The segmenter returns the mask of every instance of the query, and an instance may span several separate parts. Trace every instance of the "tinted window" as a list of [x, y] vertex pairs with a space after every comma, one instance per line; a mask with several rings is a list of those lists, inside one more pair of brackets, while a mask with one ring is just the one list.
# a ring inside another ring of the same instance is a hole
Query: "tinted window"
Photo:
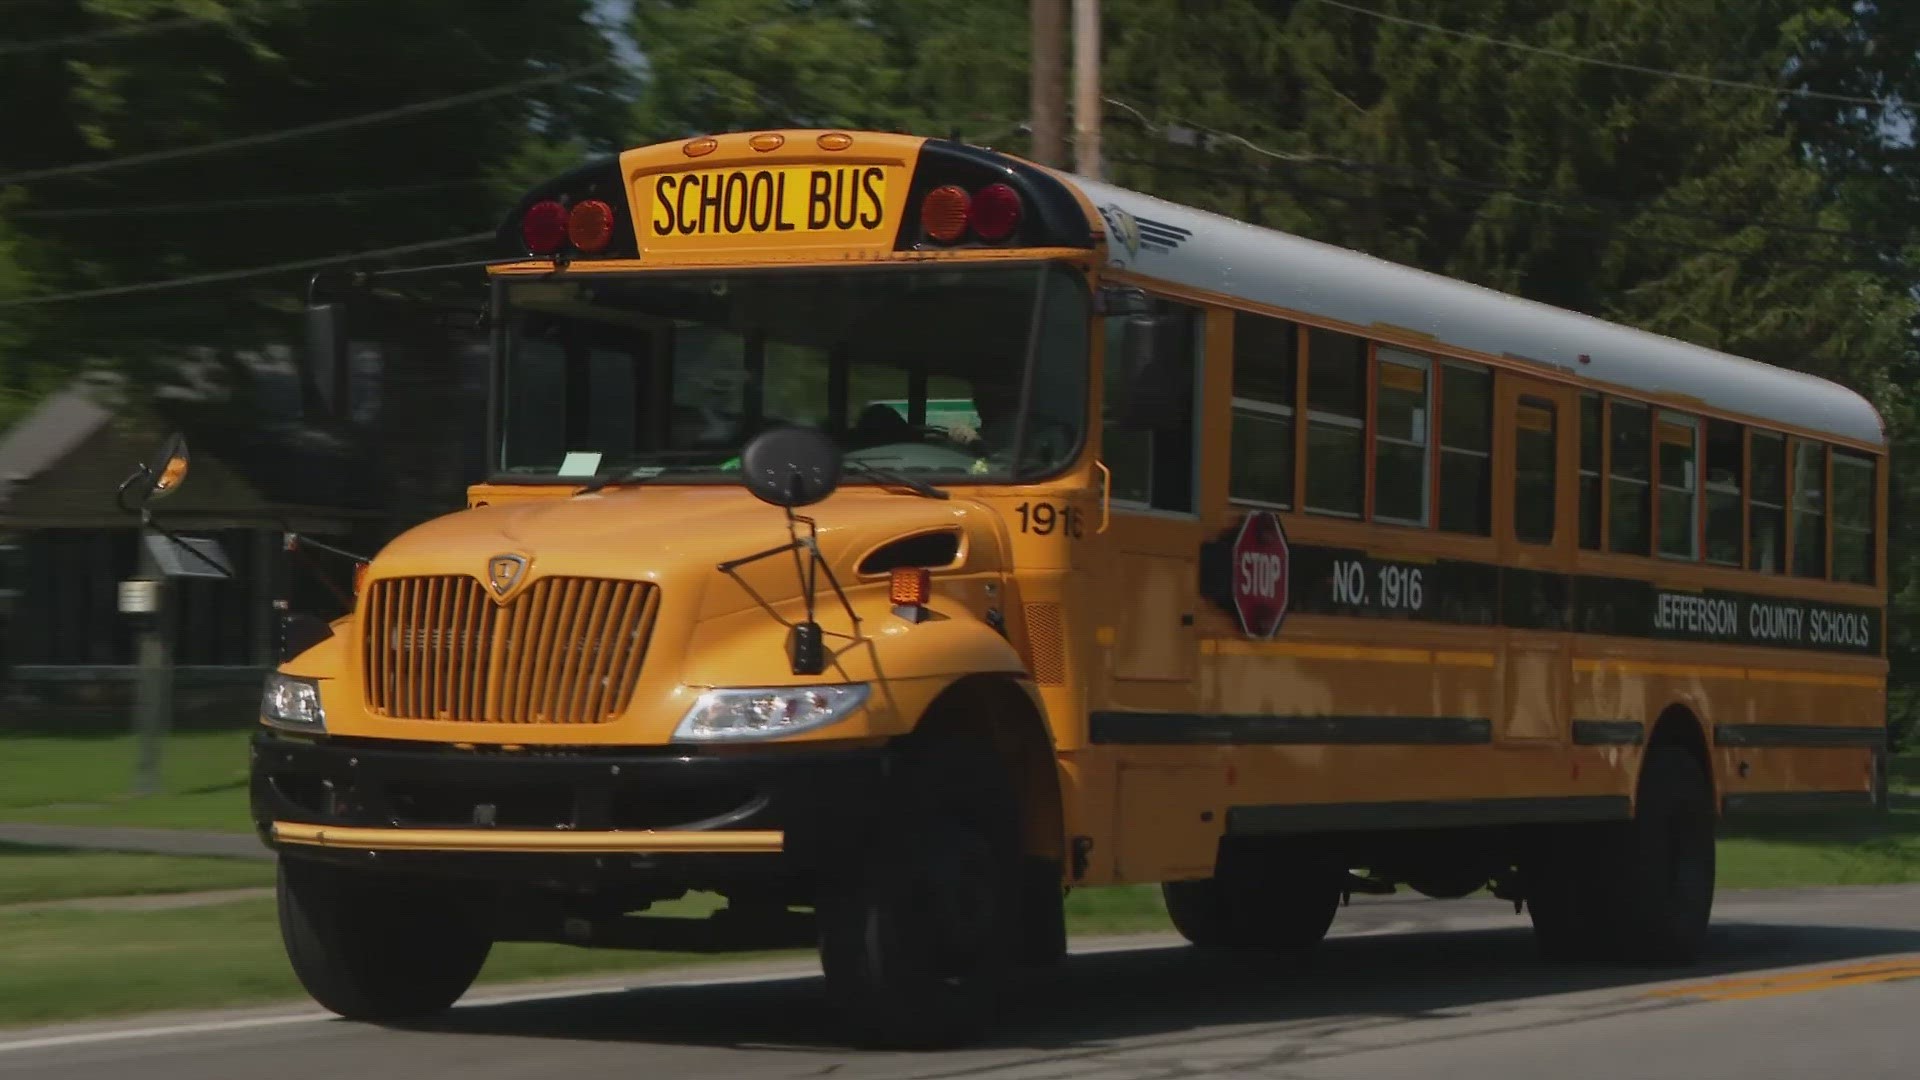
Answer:
[[1659, 518], [1659, 553], [1665, 557], [1689, 560], [1698, 559], [1697, 507], [1698, 423], [1693, 417], [1663, 411], [1658, 418]]
[[1428, 523], [1430, 472], [1428, 461], [1429, 429], [1429, 378], [1431, 363], [1426, 357], [1382, 347], [1377, 350], [1375, 425], [1375, 520], [1423, 526]]
[[1751, 437], [1751, 493], [1749, 503], [1749, 531], [1748, 568], [1773, 573], [1783, 572], [1785, 568], [1785, 515], [1786, 493], [1785, 441], [1783, 436], [1755, 431]]
[[1531, 398], [1521, 398], [1515, 413], [1516, 439], [1516, 462], [1513, 514], [1515, 537], [1522, 542], [1549, 544], [1554, 540], [1556, 509], [1557, 444], [1557, 411], [1554, 403]]
[[1314, 328], [1309, 335], [1308, 368], [1308, 430], [1306, 506], [1307, 510], [1358, 518], [1362, 513], [1365, 479], [1366, 342], [1358, 338]]
[[1599, 550], [1601, 545], [1603, 483], [1602, 476], [1604, 439], [1602, 403], [1598, 395], [1584, 394], [1580, 400], [1579, 517], [1580, 547], [1591, 550]]
[[[1155, 319], [1151, 355], [1144, 372], [1131, 373], [1113, 359], [1120, 354], [1125, 320], [1108, 320], [1106, 383], [1107, 415], [1103, 439], [1103, 457], [1112, 475], [1112, 499], [1162, 510], [1192, 512], [1194, 504], [1195, 385], [1202, 313], [1194, 307], [1154, 297], [1152, 303]], [[1125, 414], [1116, 416], [1114, 402], [1126, 402]]]
[[1707, 424], [1705, 487], [1706, 509], [1706, 558], [1709, 562], [1736, 567], [1741, 565], [1742, 545], [1742, 494], [1744, 486], [1744, 429], [1739, 425], [1710, 419]]
[[1441, 404], [1441, 465], [1439, 526], [1446, 531], [1476, 535], [1491, 534], [1491, 501], [1492, 373], [1484, 368], [1449, 363], [1442, 365]]
[[1649, 505], [1651, 462], [1650, 415], [1647, 406], [1615, 401], [1610, 403], [1611, 452], [1608, 487], [1609, 550], [1616, 553], [1647, 554], [1649, 550]]
[[1297, 326], [1291, 322], [1237, 312], [1234, 319], [1233, 399], [1229, 492], [1232, 500], [1288, 508], [1293, 503], [1295, 435], [1295, 402], [1297, 394]]
[[1835, 450], [1832, 461], [1834, 499], [1833, 544], [1833, 578], [1838, 581], [1865, 584], [1874, 583], [1876, 559], [1874, 509], [1876, 498], [1875, 462], [1871, 458], [1846, 451]]
[[1793, 508], [1793, 564], [1795, 576], [1821, 578], [1826, 577], [1826, 447], [1817, 443], [1796, 440], [1794, 447]]

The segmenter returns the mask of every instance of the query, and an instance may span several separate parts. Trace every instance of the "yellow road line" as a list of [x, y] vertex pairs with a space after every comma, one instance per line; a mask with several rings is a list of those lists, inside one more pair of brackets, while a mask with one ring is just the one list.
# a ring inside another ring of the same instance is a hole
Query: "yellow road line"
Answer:
[[1690, 998], [1715, 1001], [1747, 1000], [1886, 982], [1920, 978], [1920, 954], [1902, 957], [1800, 970], [1770, 975], [1725, 979], [1652, 991], [1648, 996], [1666, 998]]

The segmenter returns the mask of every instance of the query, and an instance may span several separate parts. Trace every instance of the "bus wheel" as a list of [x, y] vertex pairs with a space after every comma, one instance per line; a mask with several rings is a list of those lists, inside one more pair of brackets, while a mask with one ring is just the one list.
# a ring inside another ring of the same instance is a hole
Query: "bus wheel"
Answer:
[[1685, 750], [1661, 748], [1650, 751], [1642, 770], [1634, 820], [1558, 830], [1546, 837], [1527, 874], [1527, 904], [1542, 954], [1555, 960], [1588, 960], [1614, 957], [1637, 960], [1674, 961], [1696, 957], [1704, 943], [1712, 906], [1715, 878], [1714, 814], [1710, 787], [1697, 762]]
[[491, 939], [461, 917], [458, 899], [370, 873], [282, 856], [278, 865], [277, 890], [279, 921], [286, 953], [300, 983], [318, 1004], [349, 1019], [377, 1021], [417, 1018], [442, 1012], [460, 998], [474, 981], [490, 951]]
[[1214, 878], [1163, 883], [1162, 890], [1171, 921], [1179, 933], [1195, 946], [1204, 949], [1239, 949], [1302, 950], [1320, 943], [1329, 929], [1341, 900], [1340, 880], [1336, 874], [1298, 866], [1290, 867], [1277, 858], [1264, 863], [1223, 851]]
[[1694, 959], [1704, 946], [1711, 914], [1716, 878], [1715, 817], [1710, 784], [1692, 755], [1681, 748], [1652, 749], [1642, 768], [1635, 818], [1623, 838], [1619, 904], [1615, 911], [1617, 939], [1624, 953], [1638, 960], [1679, 961]]
[[944, 782], [930, 777], [915, 794], [921, 804], [837, 864], [821, 889], [817, 907], [821, 960], [830, 993], [856, 1040], [869, 1046], [900, 1049], [931, 1049], [960, 1045], [979, 1037], [990, 1027], [996, 996], [1020, 937], [1017, 914], [1020, 871], [1013, 804], [995, 766], [958, 767], [960, 754], [948, 756]]

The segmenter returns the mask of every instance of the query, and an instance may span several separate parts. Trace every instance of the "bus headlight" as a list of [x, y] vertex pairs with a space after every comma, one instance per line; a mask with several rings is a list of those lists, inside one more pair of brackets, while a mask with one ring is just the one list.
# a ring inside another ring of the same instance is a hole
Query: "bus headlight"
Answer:
[[298, 731], [325, 731], [325, 719], [317, 681], [275, 673], [267, 675], [262, 699], [261, 712], [264, 721], [271, 726]]
[[774, 738], [819, 728], [839, 721], [867, 700], [870, 688], [865, 684], [845, 684], [825, 686], [710, 690], [700, 695], [675, 729], [674, 741], [741, 741]]

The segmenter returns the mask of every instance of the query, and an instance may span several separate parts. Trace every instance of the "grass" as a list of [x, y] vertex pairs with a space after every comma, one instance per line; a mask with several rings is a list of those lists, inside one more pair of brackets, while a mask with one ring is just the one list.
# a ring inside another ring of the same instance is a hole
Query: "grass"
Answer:
[[[283, 956], [272, 901], [263, 898], [186, 909], [140, 912], [49, 910], [0, 914], [0, 1024], [27, 1024], [122, 1014], [154, 1009], [198, 1009], [302, 999], [304, 995]], [[706, 955], [578, 949], [560, 945], [512, 943], [496, 946], [480, 979], [484, 983], [633, 972], [721, 959], [808, 955], [801, 953]], [[1105, 933], [1166, 928], [1156, 892], [1130, 889], [1078, 890], [1069, 901], [1075, 933]], [[658, 910], [663, 914], [698, 915], [714, 906], [711, 899], [697, 896]]]
[[263, 860], [200, 858], [97, 852], [75, 852], [0, 843], [0, 905], [84, 898], [166, 894], [272, 885], [273, 865]]
[[1725, 888], [1760, 888], [1801, 886], [1894, 884], [1920, 881], [1920, 753], [1906, 753], [1889, 761], [1889, 810], [1883, 814], [1867, 812], [1821, 819], [1814, 823], [1780, 822], [1728, 831], [1720, 842], [1719, 883]]
[[99, 826], [133, 826], [246, 832], [249, 828], [247, 804], [247, 731], [179, 732], [167, 738], [162, 751], [162, 793], [141, 799], [132, 796], [137, 747], [132, 737], [72, 738], [41, 736], [7, 736], [0, 739], [0, 821]]

